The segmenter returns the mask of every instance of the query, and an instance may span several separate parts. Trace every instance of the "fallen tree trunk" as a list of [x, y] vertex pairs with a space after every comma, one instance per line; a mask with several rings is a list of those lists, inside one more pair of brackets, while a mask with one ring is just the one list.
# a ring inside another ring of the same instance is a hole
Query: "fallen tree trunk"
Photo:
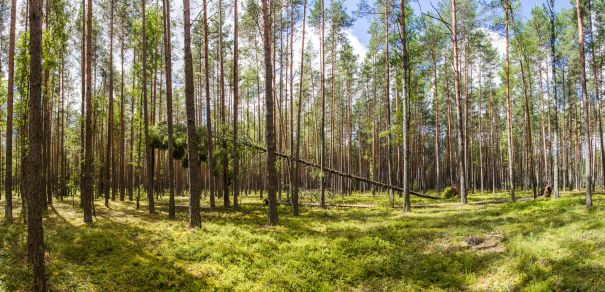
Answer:
[[[341, 172], [324, 166], [324, 171], [343, 177], [352, 179], [371, 184], [384, 188], [394, 190], [399, 192], [403, 192], [403, 188], [396, 186], [391, 185], [380, 182], [374, 181], [370, 179], [346, 173]], [[430, 199], [439, 200], [443, 198], [428, 195], [412, 191], [410, 191], [410, 194], [419, 197]], [[315, 168], [320, 169], [320, 166], [318, 164], [304, 160], [299, 158], [297, 161], [306, 166]], [[242, 145], [256, 149], [261, 151], [266, 152], [266, 148], [260, 146], [245, 142], [240, 142]], [[276, 155], [281, 158], [291, 160], [295, 159], [287, 155], [276, 151]]]

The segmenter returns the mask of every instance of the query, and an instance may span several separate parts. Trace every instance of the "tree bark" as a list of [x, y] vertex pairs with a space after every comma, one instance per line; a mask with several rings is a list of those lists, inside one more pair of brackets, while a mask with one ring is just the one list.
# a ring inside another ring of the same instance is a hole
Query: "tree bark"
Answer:
[[410, 179], [409, 170], [410, 172], [408, 130], [409, 124], [409, 112], [408, 105], [409, 107], [408, 94], [408, 66], [407, 43], [407, 31], [405, 11], [406, 7], [406, 1], [404, 0], [400, 3], [402, 17], [400, 17], [400, 31], [402, 43], [402, 81], [402, 111], [403, 119], [402, 126], [403, 146], [402, 150], [403, 154], [403, 176], [402, 180], [404, 201], [403, 210], [405, 212], [411, 212], [411, 205], [409, 183]]
[[211, 210], [216, 208], [215, 203], [215, 178], [213, 173], [214, 165], [212, 133], [211, 111], [210, 100], [210, 89], [209, 72], [208, 49], [208, 25], [207, 18], [208, 20], [207, 7], [207, 0], [203, 0], [203, 9], [204, 31], [204, 65], [205, 75], [206, 111], [206, 117], [207, 137], [208, 159], [209, 178], [210, 200], [210, 208]]
[[514, 156], [512, 130], [512, 106], [510, 94], [510, 69], [509, 46], [509, 13], [510, 9], [508, 0], [505, 0], [504, 3], [505, 17], [506, 37], [506, 52], [505, 77], [507, 112], [507, 123], [508, 145], [508, 160], [509, 182], [509, 191], [512, 201], [515, 201], [515, 195], [514, 168]]
[[187, 122], [189, 173], [190, 202], [189, 205], [189, 227], [201, 227], [200, 200], [200, 194], [201, 190], [199, 176], [199, 165], [198, 161], [199, 143], [196, 130], [195, 119], [194, 87], [193, 80], [193, 69], [191, 49], [190, 16], [190, 0], [183, 0], [184, 26], [184, 48], [185, 70], [185, 95]]
[[269, 204], [268, 209], [268, 213], [269, 225], [274, 226], [279, 224], [277, 209], [277, 203], [276, 192], [277, 188], [276, 149], [275, 138], [274, 115], [274, 104], [272, 87], [273, 85], [273, 67], [271, 59], [272, 29], [269, 8], [269, 0], [262, 0], [263, 31], [264, 29], [263, 39], [265, 70], [265, 98], [266, 112], [265, 116], [266, 120], [266, 139], [267, 159], [266, 163], [267, 173], [267, 188]]
[[164, 46], [166, 90], [167, 117], [168, 137], [168, 161], [169, 175], [168, 179], [169, 195], [169, 213], [168, 215], [169, 219], [175, 219], [175, 194], [174, 185], [175, 175], [173, 155], [174, 149], [173, 122], [172, 88], [172, 65], [171, 42], [171, 35], [170, 30], [171, 26], [170, 9], [170, 0], [163, 0], [164, 36]]
[[[233, 90], [233, 137], [236, 142], [238, 139], [238, 120], [239, 86], [239, 72], [238, 57], [239, 59], [238, 50], [238, 1], [234, 0], [234, 50]], [[239, 204], [238, 200], [240, 189], [239, 166], [239, 150], [237, 147], [233, 147], [233, 197], [234, 195], [233, 203], [234, 209], [239, 209]]]
[[8, 73], [7, 96], [7, 117], [6, 140], [6, 155], [5, 196], [5, 220], [11, 224], [13, 221], [13, 204], [12, 199], [13, 181], [12, 177], [13, 143], [13, 115], [14, 111], [13, 107], [14, 87], [15, 42], [16, 28], [16, 16], [17, 0], [11, 0], [11, 7], [10, 32], [9, 40], [8, 63]]
[[125, 176], [126, 169], [125, 154], [125, 134], [126, 128], [125, 111], [124, 80], [125, 71], [124, 68], [124, 52], [125, 30], [125, 26], [123, 17], [122, 16], [121, 23], [120, 55], [121, 61], [121, 66], [120, 99], [120, 150], [119, 148], [120, 154], [119, 179], [120, 195], [120, 201], [124, 201], [125, 197], [126, 188], [125, 187], [126, 183]]
[[141, 0], [142, 4], [142, 79], [143, 115], [143, 117], [145, 144], [146, 171], [146, 183], [145, 183], [148, 202], [148, 210], [151, 214], [155, 213], [154, 194], [154, 173], [153, 150], [151, 146], [151, 141], [149, 135], [149, 120], [147, 82], [147, 46], [146, 23], [146, 0]]
[[559, 134], [558, 111], [558, 96], [556, 72], [556, 61], [557, 63], [555, 46], [556, 36], [556, 18], [555, 13], [554, 0], [550, 0], [550, 22], [551, 26], [550, 31], [550, 42], [552, 69], [553, 91], [553, 103], [554, 107], [553, 116], [553, 155], [553, 199], [559, 198], [559, 190], [558, 185], [559, 177], [558, 173], [559, 155], [559, 143], [558, 138]]
[[32, 265], [33, 277], [32, 291], [47, 291], [44, 261], [44, 242], [42, 218], [44, 193], [45, 193], [45, 186], [40, 178], [44, 175], [44, 167], [42, 158], [43, 134], [41, 130], [43, 125], [41, 113], [42, 61], [42, 1], [30, 0], [30, 6], [29, 17], [31, 26], [30, 29], [30, 42], [29, 46], [30, 60], [29, 66], [30, 74], [30, 90], [28, 119], [29, 129], [28, 134], [29, 138], [28, 159], [28, 164], [26, 168], [28, 209], [28, 252], [30, 264]]
[[[578, 31], [579, 51], [580, 73], [580, 78], [582, 94], [584, 119], [584, 151], [586, 195], [586, 207], [588, 208], [592, 207], [592, 180], [591, 157], [592, 147], [590, 135], [589, 101], [588, 98], [586, 80], [585, 43], [584, 27], [582, 11], [582, 5], [581, 0], [576, 0]], [[577, 157], [578, 161], [579, 157]]]
[[324, 42], [325, 26], [325, 4], [324, 0], [321, 0], [321, 28], [320, 51], [321, 82], [321, 118], [320, 133], [321, 137], [320, 164], [320, 205], [322, 208], [326, 208], [325, 199], [325, 176], [324, 172], [326, 147], [325, 144], [325, 46]]
[[[113, 100], [113, 31], [114, 6], [114, 2], [110, 0], [110, 10], [109, 37], [110, 41], [109, 58], [108, 71], [109, 69], [109, 85], [108, 110], [107, 133], [107, 140], [105, 158], [105, 190], [105, 206], [109, 208], [109, 198], [111, 175], [113, 171], [111, 165], [111, 161], [113, 161], [113, 119], [114, 115]], [[113, 198], [115, 200], [115, 192]]]
[[83, 192], [82, 197], [83, 201], [84, 219], [84, 223], [92, 223], [92, 213], [94, 201], [92, 172], [93, 170], [93, 127], [92, 88], [92, 8], [92, 0], [88, 0], [87, 18], [86, 53], [86, 100], [85, 104], [86, 110], [86, 114], [85, 147], [85, 153], [83, 175]]
[[603, 135], [602, 114], [601, 98], [600, 93], [600, 87], [599, 70], [596, 59], [595, 46], [596, 41], [593, 37], [592, 24], [593, 24], [592, 17], [592, 13], [591, 0], [587, 0], [588, 28], [588, 35], [591, 41], [591, 48], [593, 79], [595, 91], [596, 107], [598, 130], [599, 135], [600, 156], [602, 171], [603, 186], [605, 189], [605, 153], [603, 150], [605, 147]]
[[457, 23], [456, 16], [457, 12], [456, 5], [457, 0], [452, 0], [452, 31], [453, 36], [452, 36], [454, 52], [454, 80], [456, 100], [457, 109], [456, 113], [457, 117], [458, 135], [458, 146], [459, 161], [458, 165], [459, 171], [460, 195], [462, 204], [467, 204], [466, 189], [466, 185], [464, 165], [465, 161], [464, 150], [463, 109], [463, 102], [460, 86], [460, 72], [458, 51], [457, 30]]
[[[392, 139], [391, 129], [391, 122], [390, 124], [391, 117], [390, 110], [391, 112], [390, 103], [390, 73], [389, 40], [389, 7], [391, 1], [387, 0], [385, 4], [385, 74], [385, 106], [386, 116], [385, 121], [386, 131], [388, 132], [387, 139], [387, 180], [389, 185], [392, 185], [393, 180], [393, 174], [392, 147], [391, 143]], [[391, 207], [394, 207], [394, 193], [392, 189], [389, 189], [389, 196]], [[402, 15], [405, 15], [405, 11], [402, 10]]]
[[293, 189], [291, 198], [293, 215], [298, 217], [299, 213], [299, 178], [300, 166], [299, 162], [300, 156], [301, 116], [303, 96], [304, 57], [305, 39], [306, 11], [306, 0], [303, 0], [303, 16], [301, 48], [300, 76], [299, 83], [299, 93], [297, 107], [296, 139], [296, 147], [295, 154], [294, 169], [292, 172], [292, 177]]

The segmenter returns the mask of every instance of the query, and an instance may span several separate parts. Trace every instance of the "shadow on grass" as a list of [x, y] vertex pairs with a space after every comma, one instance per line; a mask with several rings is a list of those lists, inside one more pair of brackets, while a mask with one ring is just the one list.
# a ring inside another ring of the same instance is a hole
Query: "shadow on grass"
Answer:
[[[127, 290], [150, 291], [164, 290], [197, 291], [206, 289], [275, 290], [348, 290], [356, 288], [363, 290], [420, 290], [425, 289], [468, 290], [477, 278], [492, 276], [493, 268], [514, 259], [514, 270], [522, 279], [511, 287], [516, 290], [533, 285], [544, 285], [534, 287], [591, 290], [598, 286], [593, 277], [605, 277], [603, 266], [595, 266], [583, 260], [604, 247], [596, 248], [583, 241], [570, 241], [560, 248], [572, 251], [569, 257], [542, 260], [531, 253], [508, 249], [508, 239], [513, 237], [544, 236], [554, 229], [589, 220], [594, 213], [602, 211], [602, 199], [595, 199], [596, 206], [591, 212], [578, 208], [582, 198], [575, 196], [556, 201], [539, 200], [497, 205], [414, 210], [410, 215], [386, 208], [360, 209], [333, 209], [303, 208], [302, 216], [292, 217], [288, 206], [279, 206], [281, 227], [266, 228], [266, 208], [263, 204], [246, 202], [238, 212], [230, 209], [203, 210], [203, 228], [189, 231], [186, 227], [186, 208], [177, 208], [177, 221], [167, 221], [165, 200], [158, 202], [159, 214], [148, 214], [144, 206], [138, 211], [130, 204], [116, 204], [110, 210], [100, 205], [94, 225], [82, 225], [68, 214], [81, 211], [59, 203], [49, 213], [45, 222], [46, 242], [50, 260], [48, 272], [52, 289], [60, 290]], [[0, 265], [14, 267], [0, 267], [0, 272], [8, 274], [6, 290], [24, 289], [29, 282], [25, 254], [25, 226], [0, 226], [0, 256]], [[485, 237], [492, 233], [504, 234], [502, 239], [494, 244], [496, 248], [484, 250], [470, 247], [464, 240], [470, 236]], [[190, 267], [204, 263], [212, 272], [203, 277], [190, 271]], [[604, 225], [601, 221], [583, 226], [588, 230], [602, 230]]]
[[[144, 240], [150, 234], [144, 229], [117, 222], [106, 217], [102, 208], [97, 208], [97, 219], [92, 225], [75, 224], [62, 214], [63, 209], [52, 207], [45, 218], [44, 226], [47, 261], [47, 275], [50, 289], [60, 291], [109, 291], [113, 290], [146, 291], [171, 290], [178, 291], [198, 291], [211, 287], [206, 280], [192, 275], [168, 259], [160, 255], [153, 254], [146, 250]], [[29, 286], [31, 277], [26, 259], [26, 225], [16, 224], [12, 226], [0, 226], [0, 245], [1, 265], [0, 290], [4, 288], [9, 291], [26, 290]], [[153, 216], [142, 216], [149, 224], [153, 224]]]

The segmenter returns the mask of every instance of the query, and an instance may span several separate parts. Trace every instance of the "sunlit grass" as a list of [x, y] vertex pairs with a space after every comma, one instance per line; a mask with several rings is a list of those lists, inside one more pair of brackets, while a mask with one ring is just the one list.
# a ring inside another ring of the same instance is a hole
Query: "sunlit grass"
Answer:
[[[417, 208], [410, 214], [403, 214], [400, 209], [388, 209], [388, 193], [373, 195], [367, 193], [350, 196], [329, 196], [328, 203], [337, 203], [376, 205], [372, 208], [332, 208], [328, 210], [303, 206], [301, 217], [291, 217], [289, 206], [280, 206], [280, 227], [266, 227], [266, 209], [257, 194], [242, 198], [242, 209], [238, 211], [219, 209], [215, 211], [203, 210], [203, 227], [196, 230], [187, 228], [187, 198], [177, 198], [177, 220], [167, 220], [166, 197], [159, 200], [159, 214], [148, 215], [144, 203], [138, 212], [132, 202], [112, 202], [109, 209], [97, 203], [95, 223], [90, 226], [83, 224], [81, 211], [72, 206], [72, 201], [58, 202], [47, 212], [44, 225], [47, 254], [47, 272], [51, 289], [57, 291], [140, 291], [173, 290], [184, 291], [217, 290], [261, 291], [272, 290], [520, 290], [598, 290], [605, 285], [605, 201], [600, 194], [596, 196], [594, 209], [586, 210], [583, 206], [583, 195], [566, 193], [560, 200], [523, 201], [514, 203], [466, 206], [452, 205]], [[27, 290], [30, 280], [26, 259], [26, 226], [20, 222], [12, 226], [0, 225], [0, 290]], [[469, 195], [471, 201], [507, 199], [507, 193]], [[414, 199], [415, 204], [458, 202], [454, 200], [434, 201]], [[482, 243], [468, 243], [471, 237], [479, 238]], [[530, 193], [519, 193], [519, 197], [530, 197]], [[303, 201], [312, 201], [310, 193]], [[396, 195], [397, 205], [402, 200]]]

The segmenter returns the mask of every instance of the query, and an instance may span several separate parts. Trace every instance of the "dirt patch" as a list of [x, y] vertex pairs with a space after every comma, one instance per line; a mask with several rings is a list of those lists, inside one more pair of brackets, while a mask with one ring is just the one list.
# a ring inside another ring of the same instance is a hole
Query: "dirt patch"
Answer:
[[484, 241], [484, 239], [480, 237], [472, 236], [466, 239], [466, 241], [467, 245], [472, 246], [477, 246], [483, 243]]
[[465, 241], [466, 245], [472, 249], [481, 252], [494, 252], [496, 253], [505, 251], [505, 247], [503, 243], [504, 237], [502, 234], [496, 233], [490, 233], [481, 237], [473, 236], [468, 237]]

